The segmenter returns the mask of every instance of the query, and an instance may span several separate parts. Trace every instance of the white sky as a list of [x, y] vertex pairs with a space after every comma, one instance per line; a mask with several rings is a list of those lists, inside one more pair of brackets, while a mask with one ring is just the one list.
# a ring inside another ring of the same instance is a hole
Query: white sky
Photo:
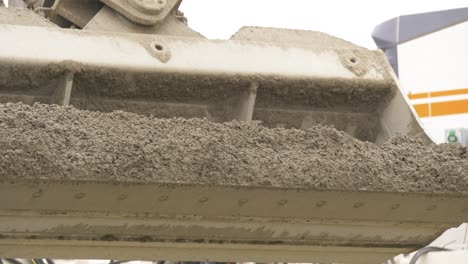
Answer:
[[468, 0], [373, 0], [327, 0], [323, 1], [305, 0], [184, 0], [180, 8], [187, 17], [191, 27], [209, 38], [227, 39], [243, 26], [261, 26], [315, 30], [334, 35], [368, 48], [374, 49], [375, 45], [370, 35], [374, 27], [384, 21], [400, 15], [434, 11], [464, 7], [468, 7]]

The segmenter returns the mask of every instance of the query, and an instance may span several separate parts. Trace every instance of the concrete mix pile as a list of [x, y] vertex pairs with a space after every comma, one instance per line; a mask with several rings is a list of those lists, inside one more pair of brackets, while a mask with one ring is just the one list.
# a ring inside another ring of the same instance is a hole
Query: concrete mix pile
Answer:
[[69, 107], [37, 104], [33, 106], [9, 103], [0, 105], [0, 180], [31, 178], [69, 181], [80, 180], [127, 182], [159, 182], [226, 185], [271, 186], [301, 188], [351, 190], [453, 193], [468, 193], [468, 156], [467, 149], [455, 144], [446, 144], [425, 146], [419, 139], [402, 136], [394, 138], [382, 146], [360, 141], [331, 127], [318, 126], [307, 130], [277, 128], [273, 129], [264, 127], [260, 124], [248, 124], [233, 122], [220, 124], [198, 119], [158, 119], [119, 111], [110, 113], [84, 111]]

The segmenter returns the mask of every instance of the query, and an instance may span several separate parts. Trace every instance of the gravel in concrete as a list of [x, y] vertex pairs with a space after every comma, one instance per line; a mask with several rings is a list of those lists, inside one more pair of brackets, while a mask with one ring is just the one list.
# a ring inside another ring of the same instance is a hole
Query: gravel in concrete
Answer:
[[468, 158], [467, 149], [454, 144], [424, 146], [418, 138], [396, 137], [380, 147], [371, 143], [360, 141], [331, 127], [317, 126], [307, 130], [274, 128], [266, 128], [258, 124], [250, 125], [236, 122], [216, 123], [198, 119], [157, 119], [119, 111], [110, 113], [83, 111], [71, 107], [37, 104], [30, 106], [22, 104], [0, 104], [0, 180], [31, 178], [58, 180], [82, 180], [128, 182], [157, 182], [257, 186], [272, 186], [298, 188], [450, 193], [468, 193]]

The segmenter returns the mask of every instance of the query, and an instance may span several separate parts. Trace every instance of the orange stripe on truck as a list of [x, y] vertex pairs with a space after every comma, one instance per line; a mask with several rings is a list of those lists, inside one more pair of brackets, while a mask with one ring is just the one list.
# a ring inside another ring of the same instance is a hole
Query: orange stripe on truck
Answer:
[[462, 89], [450, 90], [442, 91], [426, 92], [422, 93], [408, 94], [408, 98], [411, 99], [421, 99], [433, 97], [449, 96], [456, 95], [461, 95], [468, 94], [468, 88], [464, 88]]
[[422, 117], [438, 116], [468, 113], [468, 99], [464, 100], [450, 101], [431, 103], [413, 105], [419, 117], [424, 118]]

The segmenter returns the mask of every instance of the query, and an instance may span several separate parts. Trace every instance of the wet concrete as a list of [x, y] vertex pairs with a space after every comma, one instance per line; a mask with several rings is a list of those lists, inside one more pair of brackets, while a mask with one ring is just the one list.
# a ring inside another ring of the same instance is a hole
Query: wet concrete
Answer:
[[57, 27], [56, 25], [47, 19], [33, 12], [32, 10], [28, 9], [5, 8], [0, 6], [0, 24], [24, 25], [25, 26], [49, 27]]
[[393, 139], [380, 147], [374, 144], [360, 141], [331, 127], [315, 126], [305, 130], [263, 127], [259, 124], [247, 124], [235, 122], [215, 123], [199, 119], [159, 119], [151, 116], [147, 117], [120, 111], [105, 113], [78, 110], [72, 107], [36, 104], [32, 106], [9, 103], [0, 105], [0, 179], [4, 180], [28, 178], [37, 178], [55, 180], [84, 180], [122, 182], [157, 182], [226, 185], [291, 187], [319, 189], [449, 193], [468, 193], [468, 156], [466, 148], [450, 144], [425, 146], [419, 139], [402, 136]]

